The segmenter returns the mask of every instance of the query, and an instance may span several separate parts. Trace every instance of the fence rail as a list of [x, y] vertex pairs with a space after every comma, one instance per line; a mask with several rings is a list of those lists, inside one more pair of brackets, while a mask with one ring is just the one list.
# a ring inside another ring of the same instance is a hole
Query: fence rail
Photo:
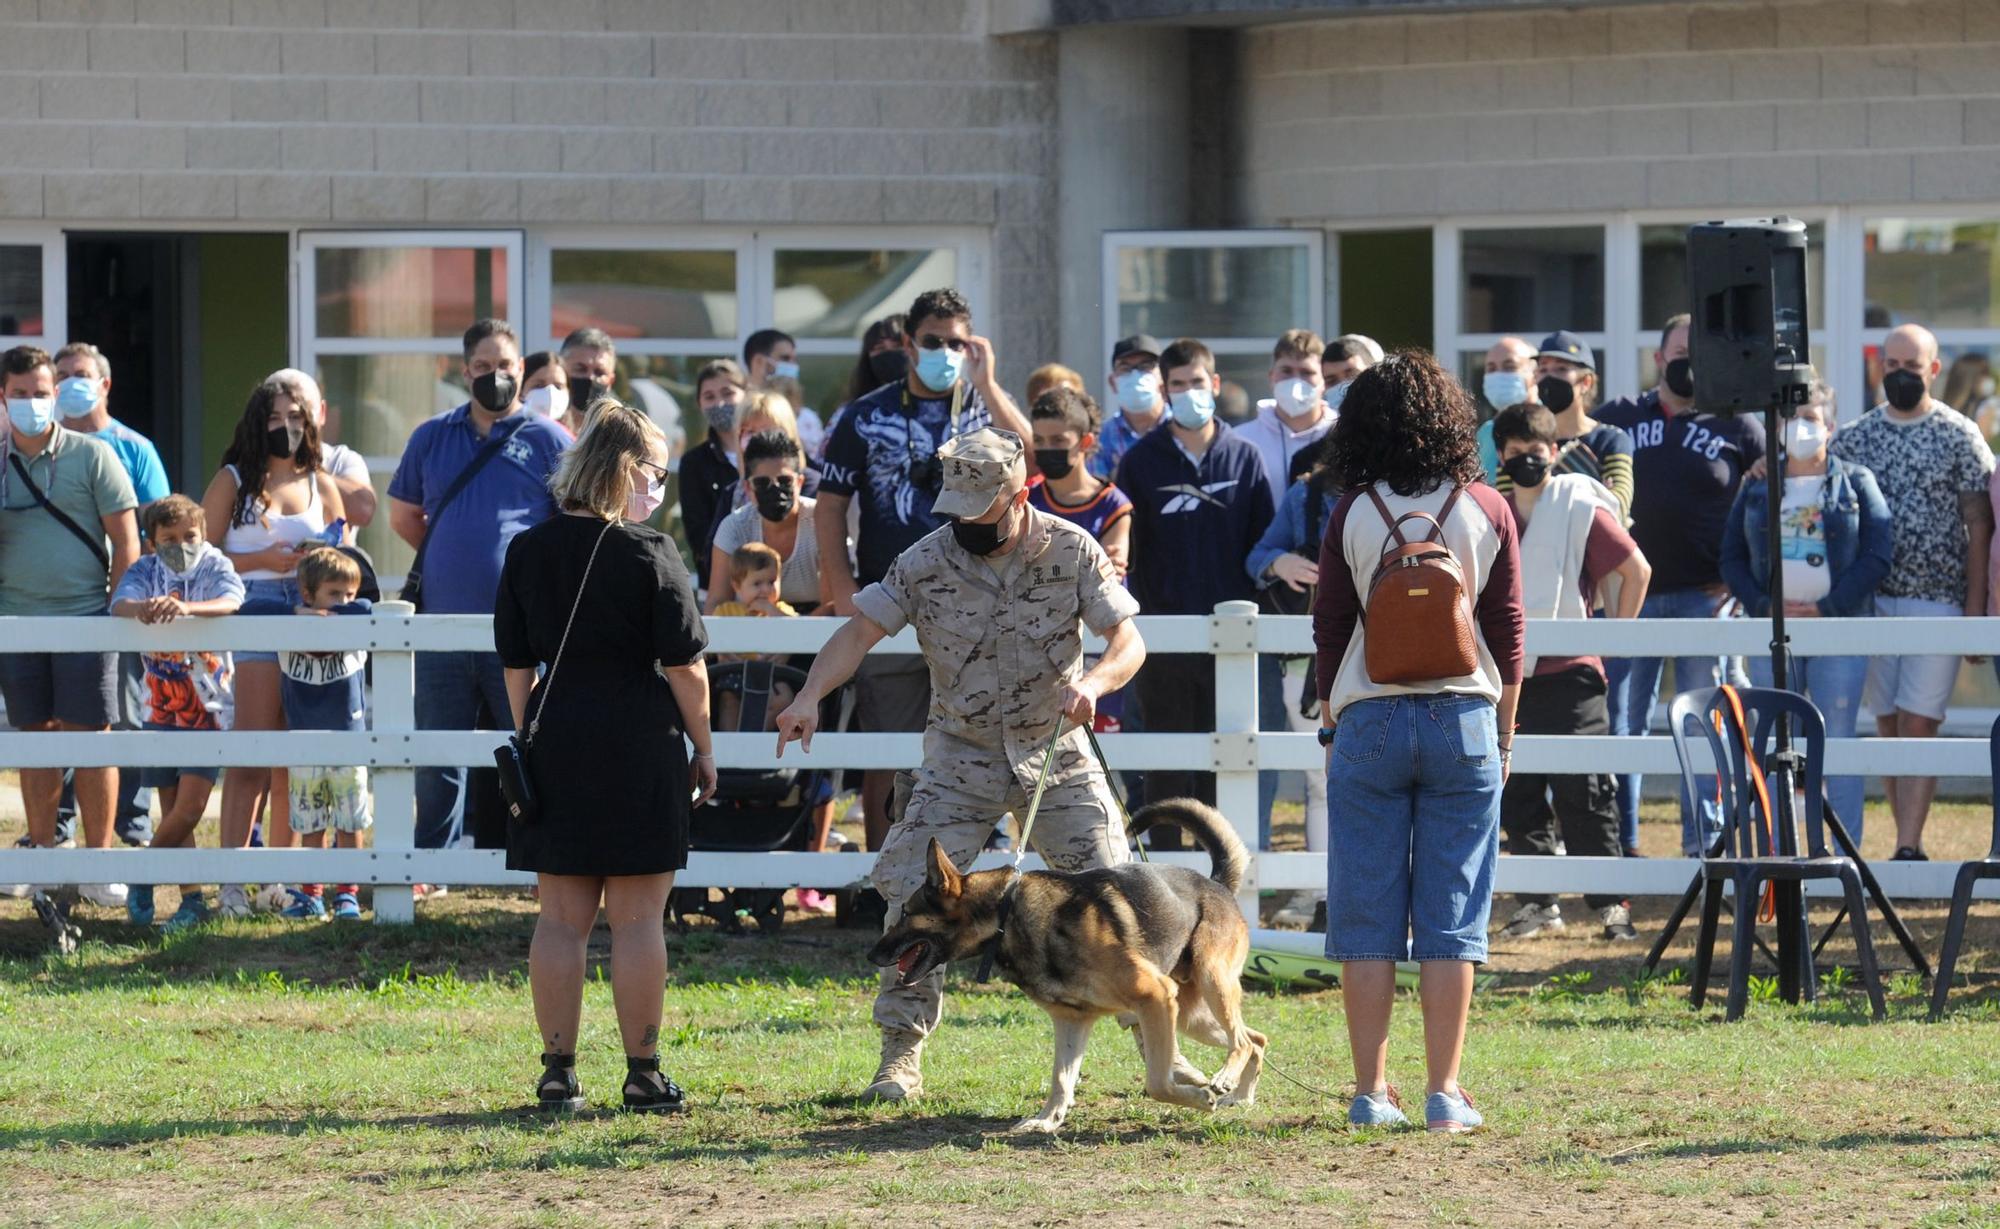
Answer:
[[[412, 915], [410, 883], [525, 884], [533, 876], [507, 871], [499, 851], [414, 849], [414, 770], [424, 767], [487, 764], [503, 733], [415, 730], [414, 691], [416, 653], [491, 649], [491, 619], [479, 616], [415, 616], [402, 603], [384, 602], [372, 616], [329, 619], [224, 618], [151, 627], [112, 618], [0, 618], [0, 643], [6, 651], [369, 650], [374, 660], [373, 728], [366, 733], [242, 732], [156, 736], [145, 733], [0, 733], [0, 767], [364, 764], [371, 768], [375, 794], [374, 848], [359, 850], [0, 850], [0, 881], [87, 882], [351, 881], [374, 884], [377, 919], [406, 922]], [[1248, 603], [1231, 603], [1210, 617], [1152, 616], [1136, 620], [1150, 652], [1210, 655], [1218, 688], [1214, 733], [1109, 735], [1102, 740], [1114, 770], [1206, 767], [1218, 773], [1218, 804], [1254, 846], [1258, 771], [1322, 768], [1325, 756], [1311, 734], [1257, 732], [1257, 654], [1310, 651], [1310, 621], [1302, 617], [1259, 617]], [[1554, 620], [1528, 624], [1529, 653], [1631, 656], [1766, 653], [1769, 626], [1752, 620]], [[1790, 627], [1796, 656], [1870, 655], [1915, 644], [1932, 653], [2000, 654], [2000, 619], [1870, 619], [1798, 621]], [[1498, 890], [1673, 895], [1685, 888], [1695, 863], [1679, 859], [1524, 858], [1502, 858], [1495, 878]], [[695, 853], [679, 881], [686, 886], [790, 887], [846, 884], [865, 878], [872, 854]], [[1990, 772], [1987, 742], [1975, 738], [1886, 739], [1830, 739], [1829, 772], [1986, 777]], [[1669, 737], [1522, 736], [1517, 739], [1515, 765], [1522, 771], [1678, 773]], [[832, 619], [710, 619], [711, 652], [811, 653], [839, 626]], [[824, 734], [817, 736], [809, 758], [791, 748], [783, 761], [823, 768], [905, 768], [922, 760], [921, 734]], [[1258, 853], [1242, 899], [1253, 912], [1258, 889], [1322, 887], [1325, 867], [1320, 854]], [[1892, 895], [1947, 897], [1954, 865], [1882, 864], [1876, 871]], [[778, 763], [773, 735], [716, 734], [717, 762], [724, 768], [768, 768]], [[875, 647], [877, 654], [917, 653], [915, 634], [907, 630]], [[1182, 853], [1159, 860], [1201, 866], [1206, 859]], [[2000, 884], [1988, 883], [1980, 894], [2000, 897]]]

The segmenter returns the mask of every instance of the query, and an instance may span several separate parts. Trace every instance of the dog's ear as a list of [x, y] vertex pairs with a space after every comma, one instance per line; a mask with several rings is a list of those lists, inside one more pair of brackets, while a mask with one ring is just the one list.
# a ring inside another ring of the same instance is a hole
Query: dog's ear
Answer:
[[962, 889], [962, 877], [937, 839], [932, 837], [928, 846], [927, 883], [943, 897], [950, 898], [958, 896]]

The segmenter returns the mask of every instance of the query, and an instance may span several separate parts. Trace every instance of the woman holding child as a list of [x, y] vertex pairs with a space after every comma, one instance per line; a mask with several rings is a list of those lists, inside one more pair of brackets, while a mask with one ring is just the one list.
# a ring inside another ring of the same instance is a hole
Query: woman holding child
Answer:
[[702, 619], [677, 548], [667, 536], [645, 525], [661, 503], [668, 472], [668, 442], [645, 413], [602, 399], [550, 482], [561, 514], [516, 536], [508, 548], [496, 599], [495, 632], [515, 728], [531, 739], [526, 764], [540, 807], [534, 822], [509, 822], [507, 867], [538, 872], [540, 914], [530, 950], [530, 983], [544, 1046], [536, 1102], [545, 1112], [576, 1110], [584, 1103], [574, 1068], [588, 940], [601, 903], [612, 929], [611, 981], [628, 1066], [622, 1101], [630, 1111], [660, 1112], [684, 1109], [684, 1092], [658, 1070], [658, 1036], [667, 963], [662, 921], [675, 872], [686, 866], [690, 812], [716, 789]]

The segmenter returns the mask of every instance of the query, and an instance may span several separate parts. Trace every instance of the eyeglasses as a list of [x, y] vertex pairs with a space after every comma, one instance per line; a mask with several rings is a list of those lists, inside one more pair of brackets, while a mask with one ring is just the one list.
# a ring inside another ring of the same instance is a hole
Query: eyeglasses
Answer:
[[773, 476], [758, 476], [750, 478], [750, 484], [753, 490], [761, 491], [771, 489], [791, 490], [797, 486], [797, 477], [789, 472]]
[[926, 350], [936, 350], [942, 348], [947, 348], [955, 352], [962, 352], [968, 347], [969, 343], [966, 339], [942, 336], [933, 334], [918, 339], [919, 347]]
[[647, 460], [639, 460], [638, 465], [656, 476], [659, 481], [664, 482], [670, 477], [670, 471], [667, 466]]

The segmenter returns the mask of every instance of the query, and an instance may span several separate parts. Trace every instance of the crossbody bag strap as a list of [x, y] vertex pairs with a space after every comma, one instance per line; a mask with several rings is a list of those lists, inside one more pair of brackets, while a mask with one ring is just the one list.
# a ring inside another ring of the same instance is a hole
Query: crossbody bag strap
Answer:
[[8, 459], [14, 471], [23, 481], [36, 503], [66, 529], [85, 544], [99, 563], [108, 571], [110, 567], [110, 557], [103, 543], [101, 534], [93, 535], [54, 504], [32, 478], [17, 452], [10, 452]]
[[596, 558], [603, 542], [614, 522], [607, 521], [594, 544], [555, 655], [543, 680], [540, 700], [536, 707], [535, 714], [529, 723], [522, 745], [531, 746], [538, 730], [540, 717], [544, 711], [569, 636], [574, 624]]
[[445, 511], [487, 464], [498, 454], [518, 428], [499, 435], [497, 424], [493, 436], [449, 484], [427, 522], [424, 533], [408, 570], [411, 574], [420, 575], [428, 545]]

